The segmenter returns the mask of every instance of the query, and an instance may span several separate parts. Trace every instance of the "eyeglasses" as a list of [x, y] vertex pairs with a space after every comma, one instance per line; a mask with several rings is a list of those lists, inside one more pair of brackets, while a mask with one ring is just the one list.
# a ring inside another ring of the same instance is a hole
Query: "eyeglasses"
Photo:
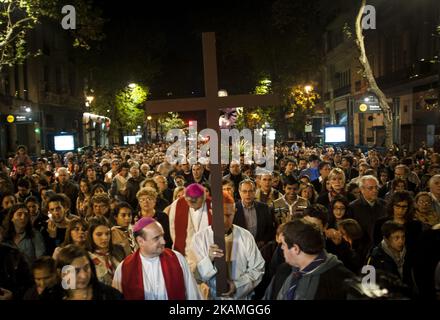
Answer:
[[363, 187], [366, 189], [370, 191], [374, 190], [378, 190], [380, 188], [377, 186], [370, 186], [366, 187]]

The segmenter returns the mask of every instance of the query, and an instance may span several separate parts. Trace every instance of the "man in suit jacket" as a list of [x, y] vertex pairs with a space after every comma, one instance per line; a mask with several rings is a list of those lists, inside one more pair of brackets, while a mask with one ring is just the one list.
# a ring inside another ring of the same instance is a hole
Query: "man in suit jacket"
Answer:
[[273, 213], [269, 207], [265, 204], [257, 201], [255, 201], [255, 196], [256, 188], [254, 182], [248, 179], [241, 181], [239, 187], [239, 191], [241, 200], [236, 203], [237, 211], [233, 223], [246, 229], [251, 232], [255, 239], [259, 248], [260, 248], [267, 243], [275, 239], [275, 226]]

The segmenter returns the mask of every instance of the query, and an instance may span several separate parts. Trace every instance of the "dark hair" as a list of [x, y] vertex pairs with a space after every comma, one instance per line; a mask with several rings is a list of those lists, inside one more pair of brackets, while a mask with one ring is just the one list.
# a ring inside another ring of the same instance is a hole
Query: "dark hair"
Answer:
[[353, 191], [354, 190], [360, 187], [359, 186], [357, 183], [353, 182], [352, 182], [348, 184], [346, 188], [347, 188], [347, 193], [350, 193], [350, 195]]
[[228, 184], [233, 186], [235, 190], [235, 186], [233, 182], [231, 181], [233, 180], [227, 179], [222, 179], [222, 186], [227, 185], [228, 185]]
[[282, 182], [283, 182], [283, 187], [287, 186], [288, 185], [293, 185], [297, 184], [299, 187], [299, 181], [292, 176], [288, 175], [290, 176], [285, 176]]
[[31, 188], [31, 184], [29, 180], [27, 178], [23, 177], [24, 178], [20, 178], [17, 183], [17, 187], [21, 187], [24, 188], [29, 189]]
[[394, 189], [399, 185], [397, 184], [402, 184], [404, 185], [404, 189], [406, 190], [408, 189], [407, 182], [406, 180], [397, 179], [393, 179], [395, 180], [392, 180], [391, 185], [392, 190], [396, 190]]
[[42, 269], [47, 270], [52, 274], [57, 273], [56, 262], [52, 257], [48, 256], [42, 256], [38, 258], [32, 263], [31, 271], [32, 270], [33, 271]]
[[64, 209], [68, 209], [67, 205], [66, 207], [65, 198], [60, 194], [55, 194], [48, 199], [47, 204], [48, 205], [52, 202], [60, 202], [64, 208]]
[[86, 257], [89, 262], [91, 270], [92, 275], [90, 281], [90, 285], [94, 286], [98, 285], [98, 280], [97, 278], [95, 266], [87, 251], [81, 247], [71, 244], [66, 246], [60, 250], [56, 260], [57, 264], [57, 269], [62, 270], [63, 267], [71, 265], [74, 260], [82, 257]]
[[341, 158], [344, 159], [351, 164], [349, 165], [352, 166], [353, 166], [354, 160], [352, 156], [346, 155]]
[[93, 185], [90, 191], [90, 195], [93, 197], [97, 189], [100, 188], [104, 190], [105, 191], [107, 191], [107, 189], [104, 184], [100, 183], [97, 183]]
[[86, 221], [81, 218], [74, 218], [71, 220], [70, 221], [66, 230], [64, 241], [64, 242], [59, 246], [64, 247], [70, 244], [73, 244], [73, 241], [71, 235], [71, 231], [77, 227], [75, 226], [81, 225], [84, 229], [86, 232], [88, 229], [88, 225]]
[[12, 220], [15, 213], [17, 211], [20, 209], [25, 209], [27, 213], [27, 222], [25, 228], [25, 237], [28, 238], [33, 238], [34, 234], [32, 224], [30, 217], [29, 212], [26, 206], [22, 203], [18, 203], [9, 208], [7, 215], [3, 222], [3, 226], [5, 230], [5, 233], [4, 240], [9, 241], [13, 241], [16, 234], [15, 228], [14, 224]]
[[382, 236], [387, 239], [394, 233], [398, 231], [400, 231], [405, 232], [405, 228], [404, 225], [401, 224], [391, 220], [388, 220], [382, 225], [381, 230]]
[[310, 154], [308, 161], [311, 162], [315, 161], [319, 161], [320, 159], [317, 155], [313, 154], [311, 156]]
[[4, 199], [7, 197], [13, 197], [15, 200], [16, 202], [17, 200], [14, 193], [10, 192], [6, 192], [2, 194], [0, 198], [0, 208], [2, 208], [2, 204]]
[[362, 238], [363, 237], [363, 233], [362, 228], [356, 220], [348, 218], [349, 219], [344, 219], [338, 222], [337, 225], [338, 229], [343, 228], [346, 233], [351, 240], [357, 240]]
[[93, 233], [98, 226], [105, 226], [109, 228], [110, 235], [109, 248], [109, 253], [112, 254], [113, 252], [113, 246], [111, 236], [111, 225], [108, 219], [103, 216], [95, 216], [89, 220], [89, 225], [87, 237], [87, 250], [94, 253], [97, 248], [96, 245], [93, 240]]
[[318, 167], [318, 171], [321, 171], [324, 167], [325, 166], [327, 165], [331, 167], [331, 164], [330, 163], [326, 161], [323, 161], [319, 163]]
[[340, 202], [344, 204], [345, 208], [348, 209], [349, 203], [346, 197], [342, 195], [338, 194], [333, 199], [331, 203], [332, 210], [336, 202]]
[[413, 198], [409, 192], [407, 191], [402, 191], [398, 192], [394, 192], [388, 204], [387, 208], [387, 212], [389, 217], [393, 217], [394, 215], [394, 205], [400, 202], [406, 201], [408, 203], [408, 207], [404, 218], [406, 223], [407, 222], [412, 221], [414, 216], [414, 203]]
[[307, 221], [303, 219], [294, 219], [294, 220], [287, 222], [284, 226], [281, 232], [287, 245], [289, 249], [296, 244], [301, 250], [307, 254], [317, 254], [321, 252], [324, 248], [324, 238], [322, 233], [318, 227], [314, 224]]
[[111, 215], [111, 219], [114, 225], [116, 225], [116, 219], [121, 209], [126, 208], [130, 210], [132, 215], [132, 220], [133, 222], [134, 215], [134, 211], [132, 207], [129, 203], [122, 201], [124, 202], [119, 202], [116, 206]]
[[26, 205], [30, 202], [39, 204], [40, 206], [40, 203], [38, 199], [34, 196], [29, 196], [29, 198], [28, 196], [24, 202], [25, 206]]
[[130, 169], [130, 165], [126, 162], [122, 162], [124, 163], [121, 163], [119, 167], [119, 171], [120, 171], [125, 168], [126, 169]]
[[303, 217], [308, 216], [320, 219], [324, 227], [328, 224], [329, 218], [329, 216], [327, 208], [320, 204], [312, 204], [312, 205], [304, 209]]

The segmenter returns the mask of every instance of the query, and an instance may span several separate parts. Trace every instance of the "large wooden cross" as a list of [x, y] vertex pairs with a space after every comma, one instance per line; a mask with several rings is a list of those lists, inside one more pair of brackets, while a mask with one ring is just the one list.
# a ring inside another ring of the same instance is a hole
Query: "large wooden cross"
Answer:
[[[272, 94], [266, 95], [250, 95], [218, 96], [218, 85], [215, 32], [202, 33], [204, 72], [205, 97], [178, 99], [173, 99], [150, 101], [145, 101], [145, 109], [147, 114], [153, 114], [171, 112], [181, 112], [203, 110], [206, 112], [207, 122], [207, 128], [216, 130], [218, 137], [218, 150], [221, 150], [220, 145], [221, 141], [220, 136], [219, 121], [220, 109], [230, 107], [243, 107], [272, 106], [280, 104], [278, 97]], [[220, 160], [219, 158], [216, 164], [210, 164], [210, 178], [212, 199], [214, 242], [225, 252], [222, 188], [222, 174]], [[215, 261], [218, 271], [216, 280], [218, 296], [228, 291], [227, 278], [227, 268], [224, 258]]]

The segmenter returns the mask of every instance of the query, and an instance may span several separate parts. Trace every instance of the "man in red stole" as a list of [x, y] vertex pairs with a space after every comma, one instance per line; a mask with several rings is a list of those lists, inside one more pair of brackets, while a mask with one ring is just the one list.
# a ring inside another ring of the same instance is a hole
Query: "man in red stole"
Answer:
[[206, 228], [211, 225], [212, 219], [211, 202], [209, 198], [207, 199], [205, 195], [204, 186], [194, 183], [186, 187], [185, 192], [185, 196], [173, 202], [171, 205], [169, 213], [170, 231], [171, 237], [173, 241], [173, 249], [180, 252], [187, 258], [190, 253], [190, 248], [193, 235], [197, 232]]
[[134, 236], [138, 244], [139, 248], [136, 252], [128, 256], [117, 268], [113, 280], [113, 287], [121, 291], [127, 300], [197, 300], [201, 298], [196, 282], [184, 257], [178, 252], [165, 248], [164, 232], [162, 226], [154, 219], [149, 217], [140, 219], [133, 228]]

